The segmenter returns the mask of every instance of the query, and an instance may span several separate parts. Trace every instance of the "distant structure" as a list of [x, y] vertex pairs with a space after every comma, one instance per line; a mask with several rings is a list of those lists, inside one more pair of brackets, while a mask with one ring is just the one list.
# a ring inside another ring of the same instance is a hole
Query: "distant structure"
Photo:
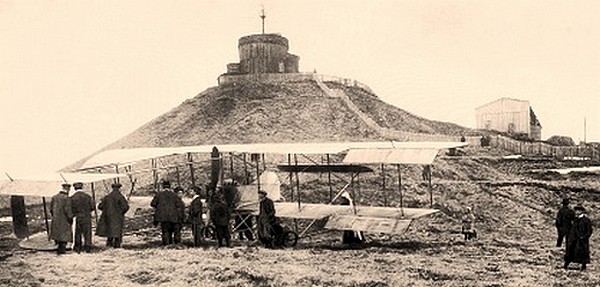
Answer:
[[262, 20], [262, 34], [258, 34], [245, 36], [239, 39], [238, 48], [240, 61], [237, 63], [231, 63], [227, 65], [227, 75], [251, 74], [268, 73], [299, 73], [299, 57], [295, 55], [288, 53], [289, 46], [288, 39], [278, 34], [265, 34], [265, 25], [264, 21], [266, 17], [263, 9], [260, 17]]
[[528, 101], [509, 98], [502, 98], [476, 108], [476, 126], [478, 129], [491, 130], [502, 132], [506, 132], [510, 134], [526, 134], [530, 139], [537, 140], [541, 140], [541, 131], [542, 127]]

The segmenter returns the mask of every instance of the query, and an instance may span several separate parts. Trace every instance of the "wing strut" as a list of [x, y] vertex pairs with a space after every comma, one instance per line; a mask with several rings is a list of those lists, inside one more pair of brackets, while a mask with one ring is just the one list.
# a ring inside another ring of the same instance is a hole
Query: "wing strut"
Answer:
[[388, 207], [387, 206], [387, 193], [385, 189], [386, 189], [386, 184], [385, 179], [386, 181], [386, 177], [385, 170], [383, 162], [381, 165], [382, 183], [382, 191], [384, 194], [384, 206]]
[[398, 178], [398, 188], [400, 196], [400, 204], [401, 212], [402, 216], [404, 216], [403, 203], [402, 182], [401, 172], [400, 165], [400, 164], [397, 164]]
[[[301, 208], [301, 200], [299, 182], [299, 178], [297, 170], [295, 173], [296, 179], [297, 200], [298, 204], [298, 210], [302, 209]], [[294, 160], [296, 167], [298, 164], [297, 156], [295, 153], [294, 155]]]

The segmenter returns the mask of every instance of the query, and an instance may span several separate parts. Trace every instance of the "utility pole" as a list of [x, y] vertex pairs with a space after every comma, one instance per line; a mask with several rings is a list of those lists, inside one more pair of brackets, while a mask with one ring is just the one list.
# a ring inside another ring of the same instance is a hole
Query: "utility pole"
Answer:
[[584, 117], [584, 144], [585, 144], [587, 143], [586, 138], [586, 134], [587, 130], [586, 125], [586, 117]]

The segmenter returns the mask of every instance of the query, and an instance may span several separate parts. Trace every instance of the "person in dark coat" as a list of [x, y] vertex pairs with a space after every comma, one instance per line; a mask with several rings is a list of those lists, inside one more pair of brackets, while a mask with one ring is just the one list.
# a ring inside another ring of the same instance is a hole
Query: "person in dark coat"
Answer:
[[102, 237], [107, 237], [107, 246], [117, 248], [121, 247], [125, 213], [129, 210], [129, 206], [125, 197], [121, 194], [120, 189], [122, 185], [119, 183], [114, 183], [111, 185], [112, 191], [102, 199], [98, 206], [102, 213], [97, 227], [96, 234]]
[[171, 244], [177, 244], [181, 242], [181, 229], [178, 227], [183, 223], [185, 206], [181, 198], [178, 197], [170, 188], [170, 181], [163, 181], [162, 184], [163, 190], [156, 195], [154, 197], [151, 202], [151, 207], [155, 208], [154, 221], [161, 224], [162, 244], [164, 246]]
[[569, 198], [563, 198], [562, 202], [562, 206], [559, 210], [556, 217], [555, 225], [557, 229], [558, 237], [556, 247], [561, 247], [564, 238], [567, 237], [570, 231], [573, 221], [575, 217], [575, 212], [569, 206]]
[[276, 222], [275, 210], [273, 201], [265, 195], [268, 195], [263, 189], [258, 192], [259, 196], [259, 213], [257, 221], [258, 237], [265, 247], [269, 248], [273, 248], [273, 241], [274, 237], [273, 230], [273, 226]]
[[62, 184], [62, 190], [57, 194], [52, 197], [50, 204], [50, 211], [52, 218], [50, 234], [52, 239], [58, 244], [57, 252], [59, 255], [65, 253], [67, 243], [72, 241], [73, 237], [72, 228], [73, 216], [71, 200], [68, 195], [69, 190], [71, 186], [70, 184]]
[[204, 226], [203, 213], [203, 204], [202, 199], [200, 195], [202, 194], [202, 190], [199, 186], [195, 186], [191, 188], [195, 194], [190, 205], [189, 212], [189, 218], [191, 225], [192, 229], [192, 233], [194, 241], [194, 246], [199, 247], [203, 242], [202, 230]]
[[[73, 214], [76, 218], [75, 225], [75, 231], [74, 250], [78, 253], [84, 251], [89, 253], [91, 251], [92, 237], [92, 230], [91, 213], [94, 209], [95, 205], [92, 200], [92, 197], [83, 191], [83, 183], [78, 182], [73, 184], [75, 192], [71, 197]], [[82, 243], [82, 236], [83, 238], [83, 246]]]
[[218, 191], [213, 194], [213, 199], [211, 204], [210, 215], [211, 220], [214, 226], [216, 231], [217, 241], [217, 246], [220, 247], [224, 246], [231, 247], [230, 242], [230, 233], [229, 229], [230, 219], [231, 214], [229, 209], [221, 192]]
[[572, 225], [566, 242], [567, 248], [566, 250], [564, 268], [567, 269], [569, 264], [572, 262], [581, 264], [581, 271], [586, 270], [587, 263], [590, 263], [590, 254], [589, 239], [593, 231], [592, 225], [590, 219], [586, 216], [585, 209], [579, 205], [574, 207], [575, 213], [575, 218]]

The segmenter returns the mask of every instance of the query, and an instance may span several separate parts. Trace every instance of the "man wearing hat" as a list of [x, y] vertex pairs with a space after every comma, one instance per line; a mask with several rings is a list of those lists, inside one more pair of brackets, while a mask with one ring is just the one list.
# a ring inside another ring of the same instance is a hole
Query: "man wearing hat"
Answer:
[[185, 206], [181, 198], [179, 198], [175, 192], [171, 191], [170, 181], [165, 180], [162, 183], [163, 190], [154, 196], [151, 202], [151, 207], [155, 208], [154, 221], [161, 224], [162, 244], [164, 246], [171, 244], [178, 244], [181, 240], [181, 236], [178, 232], [178, 226], [182, 224], [184, 219], [184, 210]]
[[590, 254], [589, 239], [593, 231], [592, 225], [590, 220], [586, 215], [585, 209], [580, 204], [574, 207], [575, 214], [575, 218], [568, 236], [566, 244], [567, 246], [564, 261], [565, 259], [564, 267], [566, 270], [571, 262], [580, 263], [582, 271], [586, 270], [586, 266], [590, 261]]
[[217, 247], [223, 247], [221, 246], [231, 247], [230, 242], [231, 237], [229, 228], [231, 213], [224, 197], [222, 188], [218, 186], [216, 191], [214, 192], [211, 200], [210, 211], [210, 218], [215, 228], [217, 240]]
[[189, 212], [189, 218], [191, 225], [192, 229], [192, 233], [194, 241], [194, 246], [199, 247], [202, 243], [202, 236], [201, 231], [204, 226], [203, 213], [203, 201], [201, 197], [200, 197], [202, 193], [202, 189], [198, 186], [193, 186], [192, 188], [194, 196], [190, 205]]
[[276, 222], [274, 203], [271, 199], [267, 197], [267, 192], [261, 189], [258, 193], [259, 197], [259, 213], [257, 221], [257, 227], [259, 240], [262, 242], [265, 247], [269, 248], [273, 247], [273, 231], [272, 227]]
[[[73, 213], [76, 219], [75, 224], [75, 232], [74, 249], [78, 254], [83, 250], [89, 253], [91, 250], [92, 229], [91, 222], [91, 213], [94, 209], [94, 204], [90, 195], [86, 194], [83, 190], [83, 183], [78, 182], [73, 184], [75, 192], [71, 197]], [[83, 247], [82, 244], [82, 236], [83, 238]]]
[[119, 183], [114, 183], [111, 185], [112, 191], [102, 199], [98, 206], [102, 213], [98, 224], [96, 233], [98, 236], [107, 237], [107, 246], [117, 248], [121, 247], [124, 221], [124, 215], [129, 210], [129, 206], [125, 197], [121, 194], [120, 189], [122, 185]]
[[73, 217], [71, 200], [68, 195], [71, 185], [66, 183], [62, 185], [62, 190], [57, 194], [52, 197], [50, 205], [51, 206], [50, 210], [52, 218], [51, 227], [51, 238], [58, 244], [57, 253], [60, 255], [65, 253], [67, 243], [73, 240], [72, 225]]
[[569, 198], [562, 198], [562, 206], [559, 210], [556, 217], [555, 224], [557, 229], [558, 237], [556, 247], [561, 247], [563, 240], [568, 234], [571, 228], [572, 223], [575, 217], [575, 213], [569, 206]]

